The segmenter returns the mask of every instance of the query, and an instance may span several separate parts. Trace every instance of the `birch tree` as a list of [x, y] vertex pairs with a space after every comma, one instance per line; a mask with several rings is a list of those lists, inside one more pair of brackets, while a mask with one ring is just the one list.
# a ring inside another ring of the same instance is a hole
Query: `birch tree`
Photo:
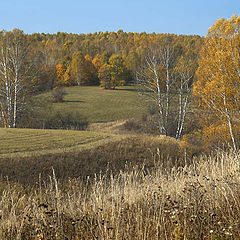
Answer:
[[27, 52], [27, 40], [25, 36], [22, 31], [16, 29], [11, 32], [1, 32], [0, 47], [0, 105], [1, 109], [2, 121], [5, 127], [16, 127], [18, 113], [20, 109], [23, 102], [24, 96], [25, 82], [28, 69], [24, 61], [25, 61]]
[[153, 100], [156, 105], [158, 110], [159, 120], [158, 124], [159, 126], [160, 134], [168, 135], [168, 127], [169, 113], [171, 98], [171, 88], [175, 82], [175, 78], [173, 73], [174, 53], [174, 48], [167, 44], [162, 46], [158, 49], [150, 50], [148, 54], [145, 59], [145, 63], [137, 73], [137, 77], [138, 83], [147, 91], [142, 91], [149, 99]]
[[154, 102], [155, 106], [157, 106], [159, 119], [158, 124], [160, 134], [172, 136], [179, 140], [182, 134], [188, 110], [189, 97], [191, 93], [193, 79], [196, 69], [196, 65], [192, 59], [183, 53], [180, 57], [178, 52], [177, 54], [173, 43], [166, 43], [161, 44], [158, 48], [150, 51], [146, 58], [145, 63], [138, 72], [137, 76], [138, 82], [143, 88], [142, 94]]
[[9, 57], [8, 41], [7, 38], [4, 38], [5, 32], [1, 32], [1, 36], [0, 49], [1, 47], [0, 69], [1, 79], [0, 77], [1, 83], [0, 95], [1, 113], [1, 118], [3, 123], [5, 127], [11, 127], [12, 125], [12, 87], [9, 74], [10, 74], [9, 65], [10, 60]]
[[183, 129], [186, 118], [188, 107], [189, 101], [189, 97], [191, 93], [192, 87], [192, 81], [197, 67], [194, 63], [194, 61], [193, 61], [186, 56], [181, 56], [178, 60], [177, 66], [175, 68], [175, 72], [177, 76], [176, 88], [178, 93], [178, 108], [176, 136], [175, 137], [176, 139], [180, 139], [182, 134]]
[[88, 66], [88, 63], [85, 58], [82, 52], [78, 51], [76, 53], [75, 51], [72, 57], [71, 70], [71, 75], [74, 79], [78, 86], [83, 85], [87, 85], [90, 81], [91, 83], [91, 76], [89, 72]]
[[205, 44], [200, 55], [199, 66], [197, 73], [199, 79], [194, 86], [194, 94], [198, 99], [199, 105], [204, 111], [209, 110], [211, 114], [216, 116], [221, 124], [225, 124], [228, 128], [231, 141], [230, 145], [237, 154], [238, 150], [237, 129], [236, 120], [239, 120], [240, 112], [240, 32], [240, 17], [234, 16], [230, 20], [219, 19], [209, 30], [205, 40]]

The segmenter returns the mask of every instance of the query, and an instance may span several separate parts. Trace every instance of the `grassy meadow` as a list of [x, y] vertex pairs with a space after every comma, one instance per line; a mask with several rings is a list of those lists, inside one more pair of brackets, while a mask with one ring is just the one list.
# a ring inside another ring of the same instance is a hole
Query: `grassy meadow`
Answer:
[[[115, 90], [106, 90], [99, 87], [94, 86], [90, 87], [79, 87], [77, 86], [73, 87], [63, 88], [67, 94], [64, 98], [64, 103], [53, 103], [53, 111], [58, 112], [79, 113], [83, 118], [87, 119], [90, 123], [103, 122], [107, 122], [117, 120], [126, 119], [134, 117], [140, 117], [144, 113], [146, 113], [147, 108], [147, 104], [142, 99], [139, 95], [135, 86], [127, 86], [119, 87]], [[50, 92], [44, 95], [49, 96]]]
[[88, 148], [95, 147], [102, 144], [106, 144], [107, 142], [116, 140], [121, 138], [120, 136], [94, 132], [86, 131], [57, 130], [28, 129], [5, 129], [1, 128], [0, 131], [1, 144], [0, 145], [0, 157], [17, 157], [40, 154], [40, 155], [44, 154], [64, 152], [80, 150]]

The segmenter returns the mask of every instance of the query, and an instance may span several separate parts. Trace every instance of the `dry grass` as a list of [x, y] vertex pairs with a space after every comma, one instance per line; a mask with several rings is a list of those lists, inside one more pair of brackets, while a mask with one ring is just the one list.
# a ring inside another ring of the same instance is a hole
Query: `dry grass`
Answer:
[[60, 186], [55, 176], [54, 172], [49, 184], [45, 187], [40, 181], [38, 189], [28, 191], [16, 185], [7, 184], [1, 186], [0, 209], [0, 239], [107, 239], [211, 239], [240, 239], [240, 177], [239, 164], [233, 154], [218, 153], [214, 156], [197, 158], [191, 165], [185, 167], [168, 169], [162, 167], [161, 163], [156, 163], [155, 168], [149, 172], [140, 166], [109, 177], [97, 175], [92, 182], [83, 183], [78, 180], [69, 180], [68, 184]]
[[104, 123], [93, 123], [89, 125], [87, 129], [88, 131], [99, 132], [110, 134], [124, 134], [126, 133], [122, 131], [121, 128], [126, 122], [126, 120], [115, 120], [117, 121], [113, 121]]
[[0, 158], [0, 176], [6, 177], [10, 181], [18, 182], [22, 184], [35, 184], [38, 180], [39, 175], [40, 173], [43, 181], [48, 180], [53, 167], [55, 171], [57, 178], [63, 181], [69, 178], [77, 178], [86, 179], [87, 176], [93, 176], [101, 172], [106, 172], [107, 169], [112, 172], [117, 173], [125, 167], [126, 162], [131, 163], [133, 166], [145, 164], [148, 169], [153, 167], [157, 149], [158, 149], [162, 163], [167, 167], [185, 165], [181, 160], [175, 161], [176, 158], [182, 157], [181, 148], [180, 150], [179, 142], [172, 138], [162, 137], [139, 136], [134, 137], [127, 137], [113, 141], [109, 141], [99, 146], [91, 147], [86, 149], [80, 148], [77, 150], [69, 152], [62, 149], [57, 153], [50, 153], [36, 152], [29, 156], [11, 157]]

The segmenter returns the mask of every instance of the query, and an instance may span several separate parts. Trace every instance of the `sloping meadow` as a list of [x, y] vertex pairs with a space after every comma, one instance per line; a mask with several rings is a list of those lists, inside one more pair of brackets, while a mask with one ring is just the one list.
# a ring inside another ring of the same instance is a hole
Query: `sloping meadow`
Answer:
[[[48, 181], [52, 173], [53, 168], [58, 179], [65, 182], [70, 178], [78, 178], [84, 181], [89, 177], [91, 178], [100, 173], [109, 175], [111, 173], [116, 174], [125, 169], [126, 164], [133, 167], [139, 165], [144, 165], [146, 169], [152, 169], [156, 161], [161, 163], [167, 168], [175, 166], [182, 166], [186, 163], [182, 160], [183, 154], [179, 142], [172, 138], [162, 136], [158, 137], [140, 136], [129, 136], [121, 137], [117, 135], [111, 135], [86, 132], [76, 132], [79, 136], [74, 135], [74, 138], [70, 141], [74, 143], [75, 147], [69, 148], [59, 147], [55, 149], [44, 149], [41, 151], [38, 149], [30, 153], [28, 152], [13, 153], [8, 156], [3, 154], [0, 159], [0, 175], [5, 179], [12, 182], [17, 182], [26, 185], [36, 185], [39, 181], [39, 177], [44, 181]], [[62, 136], [59, 141], [68, 141]], [[34, 140], [28, 145], [35, 145]], [[48, 134], [53, 131], [47, 131]], [[63, 135], [67, 138], [69, 135]], [[80, 141], [82, 144], [78, 145]]]
[[[156, 146], [149, 147], [148, 156], [141, 154], [141, 149], [146, 146], [146, 141], [134, 139], [121, 141], [111, 147], [123, 154], [118, 158], [114, 157], [117, 153], [106, 155], [105, 147], [99, 147], [88, 159], [104, 155], [113, 158], [101, 163], [105, 166], [105, 170], [94, 166], [93, 161], [88, 164], [96, 174], [90, 174], [80, 178], [71, 177], [62, 181], [58, 171], [53, 168], [49, 171], [48, 181], [39, 179], [37, 185], [32, 187], [5, 181], [1, 183], [0, 212], [0, 239], [7, 239], [240, 239], [240, 213], [239, 209], [240, 203], [240, 175], [238, 158], [230, 153], [218, 152], [209, 157], [203, 156], [192, 160], [189, 164], [185, 165], [184, 159], [171, 161], [170, 156], [166, 156], [164, 151], [169, 144], [158, 145], [157, 151], [153, 151]], [[124, 162], [118, 160], [131, 155], [130, 149], [134, 149], [134, 144], [139, 146], [135, 151], [142, 157], [132, 164]], [[167, 153], [173, 153], [178, 148], [173, 144], [171, 149], [167, 149]], [[69, 168], [72, 163], [64, 167]]]

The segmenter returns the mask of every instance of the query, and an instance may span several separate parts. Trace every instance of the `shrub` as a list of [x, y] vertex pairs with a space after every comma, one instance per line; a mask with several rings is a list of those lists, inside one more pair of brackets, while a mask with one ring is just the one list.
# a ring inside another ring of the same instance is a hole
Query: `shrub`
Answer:
[[59, 87], [55, 88], [52, 92], [53, 100], [51, 100], [55, 103], [60, 103], [64, 101], [64, 97], [66, 94], [66, 92], [62, 89], [64, 88]]
[[122, 129], [126, 131], [134, 132], [135, 133], [146, 134], [155, 135], [159, 135], [160, 133], [158, 126], [158, 120], [157, 115], [154, 115], [150, 116], [145, 114], [144, 113], [140, 119], [130, 119], [128, 120], [122, 125]]

